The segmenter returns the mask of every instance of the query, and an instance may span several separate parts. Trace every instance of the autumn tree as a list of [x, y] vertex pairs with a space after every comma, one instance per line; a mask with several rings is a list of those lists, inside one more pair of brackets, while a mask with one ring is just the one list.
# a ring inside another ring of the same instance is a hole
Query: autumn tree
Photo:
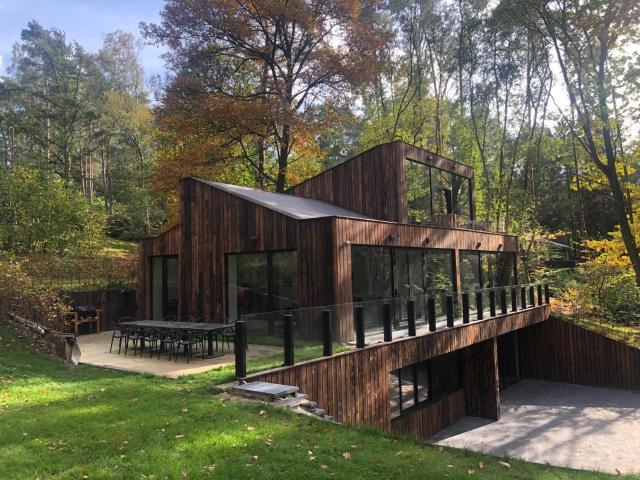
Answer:
[[[167, 60], [174, 73], [162, 100], [159, 123], [168, 127], [182, 125], [182, 142], [196, 147], [185, 149], [185, 156], [204, 149], [203, 163], [239, 159], [247, 163], [258, 184], [273, 183], [277, 192], [286, 189], [290, 167], [295, 156], [317, 151], [315, 137], [331, 123], [337, 107], [349, 102], [349, 87], [371, 77], [377, 65], [378, 53], [387, 38], [380, 25], [378, 0], [292, 0], [286, 1], [170, 0], [165, 4], [160, 24], [142, 24], [141, 28], [149, 40], [168, 47]], [[178, 154], [176, 161], [185, 160]]]

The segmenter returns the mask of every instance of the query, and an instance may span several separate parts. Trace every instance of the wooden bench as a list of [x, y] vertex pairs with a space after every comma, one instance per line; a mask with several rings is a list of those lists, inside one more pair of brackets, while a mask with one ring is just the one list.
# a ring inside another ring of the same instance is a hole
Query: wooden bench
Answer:
[[102, 315], [102, 309], [96, 309], [96, 317], [85, 317], [81, 318], [78, 312], [71, 312], [72, 320], [74, 324], [75, 328], [75, 335], [78, 336], [79, 334], [79, 326], [83, 324], [96, 324], [96, 333], [100, 333], [101, 329]]

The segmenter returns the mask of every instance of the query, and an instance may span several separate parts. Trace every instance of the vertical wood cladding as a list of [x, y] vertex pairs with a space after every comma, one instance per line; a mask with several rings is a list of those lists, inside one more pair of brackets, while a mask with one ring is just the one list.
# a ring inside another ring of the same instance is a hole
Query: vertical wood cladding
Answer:
[[225, 254], [232, 253], [297, 249], [300, 306], [324, 305], [334, 303], [329, 279], [333, 276], [332, 265], [331, 220], [327, 218], [299, 221], [213, 187], [195, 179], [184, 179], [181, 183], [181, 233], [183, 240], [180, 251], [180, 301], [181, 315], [205, 316], [213, 320], [222, 320], [226, 314], [226, 269]]
[[617, 341], [557, 318], [551, 318], [542, 325], [531, 326], [519, 332], [519, 358], [522, 377], [579, 384], [588, 386], [635, 390], [640, 391], [640, 349], [634, 348], [622, 342]]
[[138, 276], [136, 297], [137, 305], [137, 316], [142, 319], [151, 318], [152, 310], [151, 304], [152, 300], [151, 295], [151, 257], [161, 255], [179, 255], [181, 239], [180, 230], [180, 224], [168, 230], [164, 233], [155, 237], [144, 238], [140, 242], [138, 248]]
[[[410, 432], [419, 439], [434, 433], [445, 425], [447, 419], [455, 420], [464, 412], [459, 393], [424, 407], [425, 413], [418, 410], [402, 420], [390, 420], [389, 373], [394, 370], [482, 342], [493, 342], [498, 335], [544, 321], [549, 316], [549, 306], [543, 306], [527, 310], [455, 327], [430, 334], [400, 339], [297, 364], [249, 376], [248, 381], [263, 381], [297, 386], [313, 400], [339, 421], [352, 424], [373, 426], [385, 431]], [[472, 395], [483, 395], [491, 386], [476, 378], [478, 386]], [[473, 375], [484, 375], [481, 365]], [[474, 398], [475, 405], [480, 405], [481, 401]], [[477, 353], [472, 357], [477, 358], [481, 356]]]
[[[406, 223], [408, 219], [405, 170], [404, 159], [412, 160], [466, 177], [471, 179], [471, 190], [473, 186], [473, 169], [436, 154], [400, 141], [395, 141], [374, 147], [316, 176], [289, 189], [289, 194], [322, 200], [343, 207], [379, 220]], [[474, 211], [473, 199], [470, 208]]]
[[418, 439], [423, 439], [428, 438], [465, 416], [465, 390], [459, 390], [451, 394], [411, 413], [392, 420], [391, 425], [391, 431], [397, 434], [409, 434]]
[[467, 415], [496, 420], [500, 418], [499, 384], [498, 369], [497, 342], [495, 337], [488, 340], [474, 344], [463, 351], [463, 364], [465, 395], [467, 400], [466, 405]]

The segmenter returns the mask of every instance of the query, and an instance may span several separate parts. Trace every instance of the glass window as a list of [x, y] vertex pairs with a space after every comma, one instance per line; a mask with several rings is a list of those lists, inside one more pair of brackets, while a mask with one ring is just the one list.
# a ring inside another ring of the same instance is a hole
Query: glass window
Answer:
[[169, 315], [177, 315], [179, 287], [178, 256], [154, 256], [152, 259], [152, 317], [156, 320], [160, 320]]
[[454, 213], [457, 214], [462, 222], [467, 222], [471, 220], [470, 197], [470, 179], [454, 174], [453, 177], [453, 185], [452, 192], [454, 209]]
[[420, 224], [431, 218], [431, 192], [430, 167], [420, 163], [409, 160], [405, 162], [408, 217], [409, 223]]
[[430, 381], [429, 375], [428, 362], [422, 362], [416, 366], [416, 375], [417, 397], [417, 402], [420, 403], [427, 401], [430, 397], [430, 389], [429, 385]]
[[399, 370], [400, 375], [401, 393], [401, 409], [405, 410], [414, 406], [415, 404], [415, 392], [414, 390], [415, 380], [414, 376], [415, 372], [414, 367], [410, 366], [409, 367], [405, 367]]
[[391, 413], [391, 418], [394, 418], [400, 415], [401, 411], [400, 391], [400, 384], [399, 371], [397, 370], [390, 373], [389, 393]]
[[392, 298], [392, 275], [390, 249], [383, 247], [359, 246], [355, 245], [351, 247], [352, 259], [352, 280], [353, 302]]
[[163, 257], [157, 256], [152, 257], [152, 315], [154, 320], [160, 320], [163, 316]]
[[443, 290], [449, 292], [453, 290], [454, 279], [453, 260], [453, 252], [450, 250], [441, 250], [432, 249], [427, 250], [426, 265], [427, 289]]
[[497, 255], [497, 282], [498, 286], [516, 285], [515, 272], [515, 252], [499, 252]]
[[480, 252], [470, 252], [466, 251], [460, 253], [460, 269], [462, 289], [463, 290], [477, 289], [481, 287], [480, 266]]
[[484, 288], [488, 288], [497, 286], [497, 257], [495, 253], [481, 253], [480, 256], [481, 267], [482, 277], [482, 283]]
[[434, 399], [442, 397], [458, 389], [462, 388], [460, 354], [459, 350], [454, 352], [431, 359], [430, 367], [431, 373], [431, 391]]
[[432, 211], [433, 215], [444, 215], [449, 213], [453, 213], [453, 206], [452, 187], [453, 189], [452, 173], [441, 170], [433, 167], [431, 170], [433, 203]]
[[227, 255], [227, 284], [228, 316], [233, 319], [239, 319], [242, 315], [280, 310], [297, 306], [298, 301], [297, 278], [297, 255], [295, 251], [287, 252], [273, 252], [238, 254]]

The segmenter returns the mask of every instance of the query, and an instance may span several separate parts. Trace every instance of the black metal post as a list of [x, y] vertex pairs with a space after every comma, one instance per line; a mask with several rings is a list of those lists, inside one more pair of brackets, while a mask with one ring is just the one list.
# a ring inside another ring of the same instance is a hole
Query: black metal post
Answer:
[[246, 375], [247, 328], [246, 321], [235, 321], [235, 335], [234, 342], [235, 364], [235, 368], [237, 380], [242, 383]]
[[547, 304], [551, 303], [550, 302], [550, 295], [549, 284], [545, 284], [544, 286], [545, 302]]
[[470, 311], [469, 298], [469, 294], [466, 292], [462, 294], [462, 300], [463, 318], [463, 322], [464, 324], [468, 324], [470, 320], [470, 314], [469, 309]]
[[531, 307], [533, 307], [535, 306], [534, 287], [532, 284], [529, 288], [529, 302]]
[[483, 300], [482, 291], [478, 291], [477, 293], [476, 291], [476, 301], [477, 319], [482, 321], [483, 317]]
[[387, 303], [383, 303], [383, 321], [384, 341], [389, 343], [392, 339], [392, 311], [391, 304]]
[[293, 316], [290, 314], [283, 315], [284, 339], [284, 365], [289, 366], [294, 365], [293, 324]]
[[511, 290], [511, 309], [513, 312], [517, 311], [517, 291], [515, 287], [512, 287]]
[[446, 295], [446, 303], [447, 323], [447, 327], [452, 328], [454, 325], [454, 308], [453, 297], [452, 295], [448, 295], [447, 297]]
[[412, 300], [408, 300], [407, 303], [408, 328], [408, 336], [416, 336], [416, 330], [415, 307], [415, 302]]
[[364, 348], [365, 344], [365, 339], [364, 316], [364, 307], [360, 305], [355, 307], [355, 317], [356, 339], [356, 348]]
[[429, 297], [427, 302], [428, 308], [428, 315], [429, 331], [431, 332], [435, 332], [436, 330], [436, 319], [435, 304], [435, 300], [433, 297]]
[[500, 292], [500, 296], [501, 312], [503, 315], [507, 313], [507, 300], [506, 289], [502, 288]]
[[323, 356], [331, 356], [333, 352], [332, 351], [332, 330], [331, 315], [331, 311], [327, 309], [323, 311], [322, 315], [323, 333]]
[[490, 313], [490, 317], [495, 317], [496, 315], [496, 305], [495, 290], [491, 289], [490, 291], [489, 289], [489, 299]]
[[520, 290], [521, 300], [521, 307], [522, 309], [526, 309], [527, 308], [526, 293], [526, 287], [522, 286]]
[[539, 306], [543, 305], [543, 295], [542, 284], [538, 284], [537, 288], [538, 304]]

